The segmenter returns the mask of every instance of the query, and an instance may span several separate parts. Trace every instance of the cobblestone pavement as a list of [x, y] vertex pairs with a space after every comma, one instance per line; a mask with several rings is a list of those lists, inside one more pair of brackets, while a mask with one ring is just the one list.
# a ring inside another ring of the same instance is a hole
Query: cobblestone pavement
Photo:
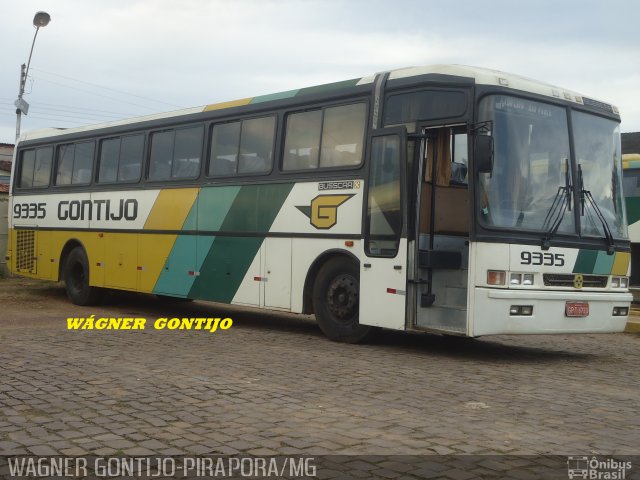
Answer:
[[[162, 303], [152, 297], [116, 293], [99, 307], [83, 308], [69, 304], [60, 285], [17, 279], [0, 282], [0, 453], [50, 455], [252, 454], [257, 455], [294, 454], [489, 454], [632, 455], [640, 453], [640, 393], [637, 371], [640, 364], [640, 336], [631, 334], [559, 336], [505, 336], [468, 340], [384, 332], [366, 345], [343, 345], [326, 340], [310, 318], [202, 304]], [[67, 316], [99, 316], [172, 317], [202, 317], [229, 316], [235, 321], [230, 330], [213, 333], [195, 331], [66, 331]]]

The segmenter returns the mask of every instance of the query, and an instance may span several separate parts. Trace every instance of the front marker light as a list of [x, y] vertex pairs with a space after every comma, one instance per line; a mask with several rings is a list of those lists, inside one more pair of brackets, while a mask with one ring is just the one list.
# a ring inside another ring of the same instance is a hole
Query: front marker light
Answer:
[[531, 305], [524, 305], [526, 306], [521, 306], [521, 315], [526, 316], [531, 316], [533, 311], [533, 306]]
[[502, 271], [488, 270], [487, 273], [487, 284], [492, 285], [505, 285], [506, 276], [506, 272]]
[[524, 274], [522, 284], [525, 285], [533, 285], [534, 281], [534, 275], [532, 274]]
[[628, 307], [614, 307], [613, 310], [613, 316], [628, 316], [629, 311]]
[[517, 273], [511, 273], [510, 276], [510, 284], [513, 285], [520, 285], [522, 282], [522, 275]]

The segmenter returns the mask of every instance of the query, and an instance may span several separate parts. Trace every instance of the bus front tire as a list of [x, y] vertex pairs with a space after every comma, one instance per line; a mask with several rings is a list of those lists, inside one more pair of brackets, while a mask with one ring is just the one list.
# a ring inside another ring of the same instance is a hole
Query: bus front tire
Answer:
[[89, 286], [89, 263], [86, 253], [82, 247], [75, 247], [69, 254], [66, 260], [64, 274], [64, 278], [65, 286], [68, 297], [72, 303], [83, 306], [90, 305], [96, 302], [99, 290], [95, 287]]
[[362, 341], [373, 331], [373, 327], [359, 324], [359, 269], [356, 263], [344, 258], [333, 258], [323, 265], [316, 278], [313, 291], [313, 302], [316, 319], [323, 333], [330, 339], [334, 341], [349, 343], [356, 343]]

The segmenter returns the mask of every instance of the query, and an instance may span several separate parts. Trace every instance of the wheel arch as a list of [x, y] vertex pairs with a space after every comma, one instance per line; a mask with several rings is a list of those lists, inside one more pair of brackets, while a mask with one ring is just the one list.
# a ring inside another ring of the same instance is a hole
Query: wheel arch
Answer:
[[343, 257], [347, 260], [352, 261], [359, 266], [359, 260], [352, 252], [341, 249], [331, 249], [326, 251], [325, 251], [314, 260], [309, 268], [305, 279], [303, 293], [303, 313], [308, 314], [314, 313], [313, 304], [313, 288], [318, 274], [323, 265], [334, 258]]
[[73, 249], [77, 247], [81, 247], [87, 254], [87, 251], [84, 245], [80, 240], [76, 238], [72, 238], [67, 241], [64, 246], [61, 252], [60, 257], [58, 273], [58, 281], [61, 281], [64, 277], [64, 270], [66, 266], [68, 256]]

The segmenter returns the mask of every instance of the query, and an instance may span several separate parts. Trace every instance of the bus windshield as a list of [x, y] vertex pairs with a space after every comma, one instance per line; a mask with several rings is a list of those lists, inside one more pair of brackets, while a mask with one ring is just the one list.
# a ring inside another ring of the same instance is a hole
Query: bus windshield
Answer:
[[[620, 127], [618, 122], [581, 112], [574, 111], [572, 115], [576, 160], [583, 178], [582, 188], [592, 196], [614, 237], [621, 238], [628, 238], [627, 225], [623, 203]], [[598, 212], [586, 205], [581, 223], [582, 235], [603, 236], [603, 225], [597, 218]]]
[[[570, 136], [566, 108], [526, 99], [502, 95], [484, 97], [480, 104], [479, 121], [492, 121], [492, 134], [494, 138], [494, 163], [492, 172], [479, 174], [481, 222], [487, 226], [549, 233], [576, 234], [574, 211], [573, 190], [579, 191], [582, 235], [601, 237], [605, 235], [605, 227], [599, 217], [600, 213], [615, 238], [626, 238], [627, 234], [622, 201], [620, 142], [619, 126], [616, 122], [580, 112], [573, 112], [572, 118], [576, 156], [582, 178], [573, 178], [571, 165]], [[584, 199], [584, 215], [581, 207]]]

